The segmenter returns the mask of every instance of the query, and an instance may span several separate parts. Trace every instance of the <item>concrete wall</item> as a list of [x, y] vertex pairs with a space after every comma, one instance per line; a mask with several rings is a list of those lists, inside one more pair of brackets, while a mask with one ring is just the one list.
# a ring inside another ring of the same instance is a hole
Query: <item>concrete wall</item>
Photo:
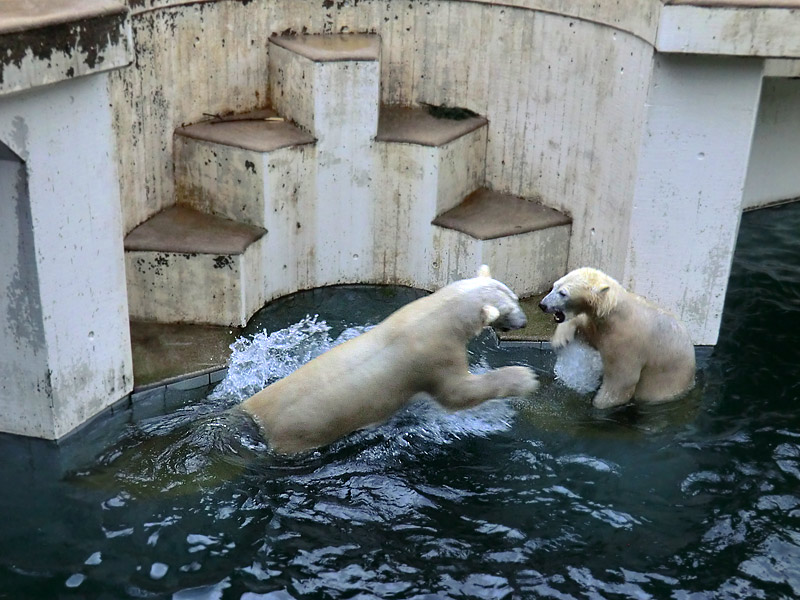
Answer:
[[247, 109], [265, 104], [268, 87], [268, 36], [288, 30], [299, 32], [376, 32], [382, 36], [381, 96], [384, 103], [412, 104], [421, 102], [465, 106], [489, 117], [487, 180], [494, 188], [522, 195], [540, 195], [545, 203], [570, 213], [574, 219], [570, 265], [596, 264], [620, 275], [624, 265], [628, 219], [607, 219], [609, 214], [627, 214], [635, 177], [636, 158], [629, 146], [641, 130], [660, 1], [581, 4], [553, 0], [505, 2], [450, 1], [412, 2], [367, 0], [338, 2], [331, 6], [296, 0], [242, 3], [227, 1], [184, 4], [154, 1], [133, 7], [131, 17], [136, 66], [112, 75], [114, 120], [120, 151], [121, 190], [126, 231], [173, 202], [172, 131], [178, 126], [202, 119], [204, 114]]
[[57, 439], [132, 390], [132, 376], [116, 163], [106, 75], [93, 75], [0, 98], [0, 304], [0, 428], [10, 432]]
[[763, 83], [761, 97], [744, 192], [743, 208], [748, 209], [792, 199], [800, 198], [800, 78], [790, 78], [766, 77]]

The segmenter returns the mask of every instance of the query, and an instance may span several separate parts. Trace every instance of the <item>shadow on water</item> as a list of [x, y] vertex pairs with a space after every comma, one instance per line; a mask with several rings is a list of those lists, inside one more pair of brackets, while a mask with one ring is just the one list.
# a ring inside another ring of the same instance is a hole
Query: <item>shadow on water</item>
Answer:
[[[230, 408], [254, 389], [355, 331], [347, 327], [369, 325], [413, 298], [385, 289], [359, 319], [340, 318], [354, 307], [370, 306], [369, 287], [294, 297], [283, 318], [275, 306], [236, 348], [242, 363], [231, 367], [229, 380], [205, 399], [168, 414], [85, 432], [80, 441], [98, 440], [99, 458], [76, 470], [66, 448], [0, 435], [0, 513], [7, 517], [0, 534], [0, 598], [220, 598], [285, 600], [289, 598], [666, 598], [687, 599], [790, 598], [800, 596], [800, 431], [797, 331], [800, 327], [800, 204], [744, 215], [719, 344], [704, 361], [698, 386], [684, 401], [601, 413], [591, 408], [588, 395], [573, 393], [553, 378], [553, 356], [516, 345], [500, 346], [488, 335], [470, 347], [475, 371], [513, 363], [531, 364], [542, 373], [543, 388], [533, 400], [493, 401], [464, 413], [448, 414], [426, 401], [415, 403], [388, 424], [359, 432], [329, 447], [292, 459], [272, 455], [254, 429]], [[278, 331], [294, 322], [296, 330]]]

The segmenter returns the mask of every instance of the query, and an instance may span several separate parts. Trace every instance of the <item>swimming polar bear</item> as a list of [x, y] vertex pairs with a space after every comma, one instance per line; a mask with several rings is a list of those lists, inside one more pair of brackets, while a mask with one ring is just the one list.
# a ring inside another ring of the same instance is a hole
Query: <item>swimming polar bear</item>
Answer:
[[539, 385], [532, 369], [521, 366], [504, 367], [478, 375], [469, 373], [466, 344], [487, 326], [502, 330], [517, 329], [526, 326], [526, 317], [519, 305], [517, 296], [504, 284], [491, 278], [488, 267], [482, 266], [477, 277], [455, 282], [398, 310], [372, 329], [330, 350], [249, 398], [240, 405], [261, 428], [272, 448], [281, 453], [295, 453], [325, 445], [360, 428], [384, 422], [419, 393], [428, 394], [447, 409], [456, 410], [472, 407], [489, 399], [533, 394]]
[[693, 387], [695, 379], [695, 358], [694, 347], [686, 329], [673, 315], [635, 294], [628, 292], [615, 280], [601, 271], [591, 268], [581, 268], [572, 271], [554, 283], [553, 290], [542, 299], [539, 307], [545, 312], [553, 314], [558, 325], [551, 341], [554, 350], [566, 346], [578, 335], [601, 354], [603, 366], [602, 383], [592, 402], [596, 408], [607, 408], [622, 405], [633, 399], [650, 403], [662, 402], [678, 398]]

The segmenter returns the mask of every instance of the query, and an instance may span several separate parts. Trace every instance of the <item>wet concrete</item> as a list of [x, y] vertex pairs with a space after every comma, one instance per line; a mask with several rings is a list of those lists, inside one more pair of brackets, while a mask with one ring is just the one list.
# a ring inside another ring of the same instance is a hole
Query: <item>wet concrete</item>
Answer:
[[130, 322], [133, 361], [134, 389], [145, 387], [210, 371], [216, 370], [225, 366], [230, 355], [230, 345], [241, 334], [238, 328], [190, 324], [169, 324], [142, 322]]

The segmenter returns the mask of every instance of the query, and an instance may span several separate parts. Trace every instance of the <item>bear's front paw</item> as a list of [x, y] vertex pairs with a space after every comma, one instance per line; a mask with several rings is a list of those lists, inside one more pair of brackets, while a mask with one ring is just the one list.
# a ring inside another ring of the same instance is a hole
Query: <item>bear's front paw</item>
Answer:
[[532, 394], [538, 389], [539, 385], [538, 379], [536, 374], [532, 369], [522, 366], [514, 366], [510, 367], [505, 367], [499, 370], [503, 373], [507, 390], [504, 396], [527, 396]]
[[551, 347], [556, 350], [564, 347], [573, 341], [575, 337], [575, 328], [570, 324], [566, 323], [558, 325], [551, 340]]

